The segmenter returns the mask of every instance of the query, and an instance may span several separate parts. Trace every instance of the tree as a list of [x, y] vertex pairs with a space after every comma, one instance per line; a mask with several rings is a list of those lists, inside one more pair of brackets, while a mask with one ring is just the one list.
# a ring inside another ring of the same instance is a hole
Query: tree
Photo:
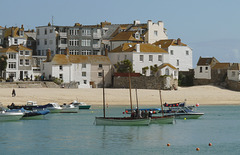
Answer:
[[117, 70], [117, 72], [124, 73], [128, 73], [128, 72], [132, 73], [133, 72], [133, 68], [132, 63], [131, 61], [126, 59], [127, 60], [124, 60], [120, 62], [118, 62], [115, 66]]
[[146, 75], [146, 71], [150, 68], [147, 66], [145, 67], [143, 67], [142, 70], [142, 74]]
[[7, 56], [5, 55], [1, 55], [0, 58], [0, 77], [2, 77], [2, 72], [6, 70], [7, 64]]
[[158, 71], [158, 67], [156, 63], [154, 66], [150, 66], [151, 74], [152, 75], [156, 75], [154, 74]]

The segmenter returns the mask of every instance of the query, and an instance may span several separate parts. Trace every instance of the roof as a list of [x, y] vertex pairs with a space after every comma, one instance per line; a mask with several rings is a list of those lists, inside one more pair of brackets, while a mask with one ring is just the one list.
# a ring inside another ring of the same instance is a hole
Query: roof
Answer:
[[[138, 44], [140, 45], [140, 52], [147, 52], [156, 53], [154, 52], [159, 53], [168, 53], [168, 52], [157, 46], [151, 44], [147, 44], [142, 43]], [[116, 52], [136, 52], [137, 44], [138, 43], [126, 43], [122, 44], [121, 46], [119, 46], [111, 51], [110, 52], [110, 53], [113, 52], [111, 53]]]
[[161, 40], [157, 41], [154, 43], [153, 44], [157, 46], [161, 45], [161, 48], [168, 48], [170, 46], [187, 46], [187, 45], [181, 42], [181, 39], [180, 41], [180, 45], [178, 45], [177, 40], [173, 39], [168, 39], [166, 40]]
[[230, 67], [230, 63], [217, 63], [211, 68], [214, 69], [228, 69]]
[[18, 32], [19, 31], [24, 31], [24, 28], [12, 27], [8, 27], [10, 28], [7, 28], [6, 27], [4, 36], [5, 38], [9, 36], [15, 37], [19, 37]]
[[210, 66], [208, 65], [212, 66], [216, 64], [214, 63], [219, 63], [219, 61], [215, 58], [214, 57], [210, 58], [204, 58], [200, 57], [197, 64], [199, 66]]
[[91, 64], [111, 64], [109, 57], [100, 55], [70, 55], [56, 54], [53, 58], [51, 62], [53, 63], [51, 64], [58, 65], [68, 65], [74, 63], [80, 63], [84, 64], [82, 63]]
[[20, 50], [24, 50], [31, 51], [33, 50], [22, 45], [13, 45], [9, 47], [17, 51]]
[[140, 36], [140, 39], [136, 39], [134, 36], [134, 34], [138, 31], [130, 31], [126, 32], [121, 32], [118, 34], [112, 39], [110, 40], [113, 41], [143, 41], [143, 40]]
[[240, 64], [238, 63], [234, 63], [230, 66], [229, 70], [240, 70]]
[[168, 63], [164, 63], [158, 67], [160, 68], [158, 69], [161, 69], [167, 66], [175, 70], [178, 68], [176, 68], [170, 64]]
[[1, 50], [0, 48], [0, 53], [17, 53], [17, 51], [13, 49], [9, 48], [2, 48]]

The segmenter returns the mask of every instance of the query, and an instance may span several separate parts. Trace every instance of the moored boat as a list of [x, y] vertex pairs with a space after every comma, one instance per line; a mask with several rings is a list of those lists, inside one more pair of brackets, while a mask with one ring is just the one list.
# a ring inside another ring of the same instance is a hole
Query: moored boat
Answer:
[[180, 107], [176, 112], [175, 110], [171, 112], [166, 114], [168, 116], [175, 116], [176, 119], [185, 119], [183, 118], [190, 119], [197, 119], [203, 115], [204, 115], [204, 113], [200, 113], [195, 111], [192, 109], [188, 107]]
[[39, 109], [33, 110], [29, 111], [31, 110], [26, 110], [23, 108], [19, 109], [21, 110], [17, 109], [15, 109], [5, 110], [8, 112], [16, 112], [20, 111], [24, 113], [23, 117], [20, 119], [44, 119], [46, 114], [48, 114], [50, 111], [46, 109]]
[[91, 105], [89, 105], [84, 102], [79, 102], [75, 100], [75, 102], [74, 100], [71, 104], [75, 105], [74, 106], [79, 108], [80, 109], [90, 109], [91, 107]]
[[71, 104], [68, 105], [65, 104], [60, 107], [62, 107], [62, 111], [61, 109], [60, 113], [78, 113], [79, 109], [80, 108], [73, 106], [75, 105]]
[[19, 110], [15, 112], [10, 112], [6, 111], [3, 107], [0, 107], [0, 121], [16, 121], [21, 119], [24, 114], [24, 113]]
[[57, 113], [61, 112], [63, 108], [61, 107], [60, 106], [58, 103], [49, 103], [45, 105], [48, 110], [50, 110], [50, 113]]

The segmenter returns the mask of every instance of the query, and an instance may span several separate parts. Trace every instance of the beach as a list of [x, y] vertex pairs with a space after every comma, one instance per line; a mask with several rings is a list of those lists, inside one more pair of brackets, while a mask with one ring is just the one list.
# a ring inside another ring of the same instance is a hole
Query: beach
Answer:
[[[75, 100], [89, 104], [93, 105], [101, 106], [103, 98], [103, 89], [101, 88], [87, 89], [89, 88], [79, 89], [74, 89], [52, 88], [15, 88], [16, 92], [16, 96], [12, 98], [12, 88], [0, 88], [1, 95], [0, 98], [0, 102], [5, 106], [14, 103], [18, 105], [23, 105], [27, 103], [27, 101], [36, 101], [40, 105], [46, 104], [52, 102], [56, 102], [60, 104], [66, 103], [70, 103]], [[181, 102], [186, 99], [187, 105], [193, 105], [197, 104], [204, 105], [240, 105], [240, 92], [225, 89], [209, 85], [203, 86], [181, 87], [177, 90], [161, 90], [161, 94], [163, 103], [168, 102], [166, 103]], [[106, 104], [110, 106], [111, 105], [126, 105], [126, 106], [130, 104], [130, 97], [129, 89], [114, 89], [106, 88], [105, 90]], [[137, 89], [138, 102], [139, 106], [150, 105], [160, 105], [160, 99], [159, 90], [145, 89]], [[133, 88], [131, 92], [132, 98], [132, 104], [136, 105], [137, 102], [136, 97], [136, 92]]]
[[[23, 105], [27, 103], [27, 101], [36, 101], [40, 105], [46, 104], [52, 102], [56, 102], [60, 104], [66, 103], [70, 103], [75, 100], [89, 104], [94, 105], [102, 105], [103, 95], [103, 89], [101, 88], [87, 89], [89, 88], [77, 89], [49, 88], [15, 88], [16, 92], [16, 96], [12, 98], [12, 88], [0, 88], [1, 95], [0, 98], [0, 102], [5, 106], [14, 103], [18, 105]], [[240, 92], [228, 90], [213, 86], [209, 85], [203, 86], [181, 87], [177, 90], [161, 90], [161, 94], [163, 103], [168, 102], [166, 103], [181, 102], [186, 99], [187, 105], [193, 105], [197, 104], [204, 105], [240, 105]], [[121, 89], [105, 88], [106, 105], [130, 105], [130, 97], [129, 89]], [[160, 105], [160, 96], [158, 90], [146, 89], [137, 89], [138, 102], [139, 106], [150, 105]], [[132, 104], [136, 106], [136, 92], [133, 88], [131, 92], [132, 98]]]

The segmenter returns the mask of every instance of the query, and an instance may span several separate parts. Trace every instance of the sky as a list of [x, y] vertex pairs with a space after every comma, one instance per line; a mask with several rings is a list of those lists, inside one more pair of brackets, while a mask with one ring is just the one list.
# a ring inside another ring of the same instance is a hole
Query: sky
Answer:
[[120, 24], [133, 23], [134, 20], [140, 20], [141, 23], [146, 23], [149, 19], [156, 23], [158, 21], [163, 21], [164, 26], [167, 30], [168, 38], [173, 39], [181, 38], [182, 42], [186, 44], [193, 49], [193, 65], [195, 66], [200, 56], [205, 57], [215, 57], [221, 62], [240, 63], [240, 22], [239, 18], [240, 12], [239, 8], [240, 4], [240, 0], [166, 0], [123, 0], [119, 1], [113, 0], [20, 0], [0, 0], [0, 26], [4, 27], [19, 26], [19, 27], [23, 24], [25, 29], [34, 29], [38, 26], [44, 26], [53, 20], [54, 25], [65, 26], [72, 26], [76, 23], [80, 23], [84, 25], [91, 25], [100, 24], [100, 22], [107, 21], [113, 24]]

